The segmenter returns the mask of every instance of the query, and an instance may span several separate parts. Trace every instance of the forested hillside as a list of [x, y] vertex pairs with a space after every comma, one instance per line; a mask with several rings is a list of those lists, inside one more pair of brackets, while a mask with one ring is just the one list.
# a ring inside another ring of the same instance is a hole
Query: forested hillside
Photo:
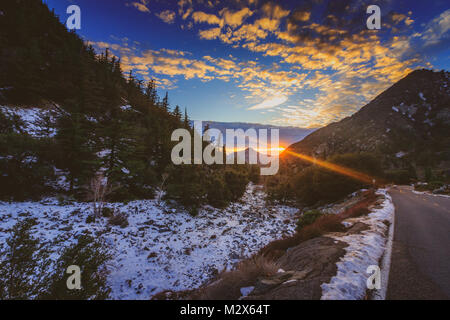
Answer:
[[[170, 139], [173, 130], [179, 128], [190, 128], [188, 116], [177, 106], [171, 108], [167, 92], [162, 100], [158, 95], [155, 81], [145, 83], [131, 74], [123, 75], [120, 59], [110, 54], [108, 50], [99, 54], [74, 32], [69, 32], [54, 13], [40, 0], [21, 1], [13, 0], [0, 3], [0, 36], [0, 170], [0, 199], [28, 199], [50, 194], [62, 194], [67, 197], [86, 199], [91, 180], [98, 175], [107, 177], [111, 187], [110, 200], [120, 201], [153, 197], [157, 188], [167, 190], [166, 197], [194, 209], [206, 201], [220, 206], [243, 194], [249, 177], [250, 167], [207, 168], [199, 165], [174, 167], [171, 163], [170, 154], [173, 144]], [[20, 115], [31, 110], [36, 117], [26, 124]], [[211, 183], [219, 183], [213, 188], [209, 187]], [[30, 126], [35, 128], [30, 134]]]

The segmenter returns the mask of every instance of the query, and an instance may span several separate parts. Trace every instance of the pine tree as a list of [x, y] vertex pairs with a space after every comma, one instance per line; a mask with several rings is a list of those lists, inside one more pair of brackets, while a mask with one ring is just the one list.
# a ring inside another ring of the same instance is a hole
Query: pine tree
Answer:
[[155, 81], [152, 78], [147, 84], [146, 90], [145, 93], [152, 105], [156, 105], [158, 101], [157, 101], [158, 99], [157, 94]]
[[182, 112], [181, 114], [180, 108], [177, 104], [176, 107], [175, 107], [173, 112], [172, 113], [181, 123], [182, 116]]
[[185, 108], [184, 116], [183, 125], [184, 123], [184, 128], [190, 128], [190, 125], [188, 116], [187, 112], [187, 108]]
[[161, 106], [164, 111], [168, 112], [169, 108], [169, 103], [168, 92], [166, 92], [165, 96], [162, 101]]

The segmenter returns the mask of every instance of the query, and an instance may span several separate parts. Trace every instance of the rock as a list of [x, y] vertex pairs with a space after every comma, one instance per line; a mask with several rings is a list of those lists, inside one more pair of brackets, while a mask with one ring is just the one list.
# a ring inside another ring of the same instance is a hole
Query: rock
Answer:
[[361, 222], [357, 222], [347, 230], [347, 234], [356, 234], [360, 233], [365, 230], [369, 229], [369, 227], [368, 225]]
[[243, 298], [245, 300], [296, 300], [320, 299], [321, 295], [321, 284], [328, 282], [337, 272], [336, 262], [345, 254], [345, 248], [348, 244], [326, 237], [319, 237], [304, 242], [290, 249], [276, 261], [284, 272], [280, 272], [270, 277], [259, 279], [255, 285], [255, 289], [248, 296]]

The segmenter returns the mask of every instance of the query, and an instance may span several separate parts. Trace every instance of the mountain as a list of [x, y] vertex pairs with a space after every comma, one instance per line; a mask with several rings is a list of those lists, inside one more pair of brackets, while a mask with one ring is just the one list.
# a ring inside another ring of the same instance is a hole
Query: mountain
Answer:
[[384, 167], [388, 169], [414, 167], [420, 177], [427, 168], [439, 168], [445, 171], [450, 167], [450, 73], [445, 71], [437, 72], [423, 69], [414, 71], [379, 95], [353, 115], [335, 123], [329, 125], [314, 132], [301, 141], [290, 146], [288, 150], [324, 159], [337, 154], [367, 152], [378, 154], [382, 157]]
[[316, 129], [301, 128], [297, 127], [287, 126], [277, 126], [254, 123], [236, 122], [227, 122], [207, 121], [203, 121], [202, 124], [204, 129], [206, 127], [219, 129], [224, 135], [224, 144], [226, 141], [226, 137], [225, 135], [226, 129], [241, 129], [245, 131], [252, 128], [258, 131], [260, 129], [268, 129], [268, 144], [270, 144], [270, 129], [279, 129], [279, 145], [285, 147], [300, 141], [311, 133], [315, 131]]

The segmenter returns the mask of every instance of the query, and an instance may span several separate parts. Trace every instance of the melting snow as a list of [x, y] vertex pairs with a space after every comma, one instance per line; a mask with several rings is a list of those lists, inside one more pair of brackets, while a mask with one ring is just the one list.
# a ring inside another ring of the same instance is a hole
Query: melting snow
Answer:
[[347, 243], [349, 245], [345, 249], [346, 253], [337, 264], [337, 274], [327, 283], [321, 285], [322, 291], [322, 300], [346, 300], [363, 299], [366, 294], [366, 282], [370, 274], [366, 273], [367, 268], [372, 265], [378, 266], [387, 246], [387, 239], [386, 234], [388, 227], [383, 221], [394, 222], [394, 207], [391, 198], [385, 189], [381, 189], [376, 193], [384, 195], [385, 199], [380, 208], [374, 210], [366, 216], [360, 217], [353, 220], [369, 225], [370, 229], [363, 231], [359, 234], [355, 234], [342, 236], [333, 236], [333, 238]]

